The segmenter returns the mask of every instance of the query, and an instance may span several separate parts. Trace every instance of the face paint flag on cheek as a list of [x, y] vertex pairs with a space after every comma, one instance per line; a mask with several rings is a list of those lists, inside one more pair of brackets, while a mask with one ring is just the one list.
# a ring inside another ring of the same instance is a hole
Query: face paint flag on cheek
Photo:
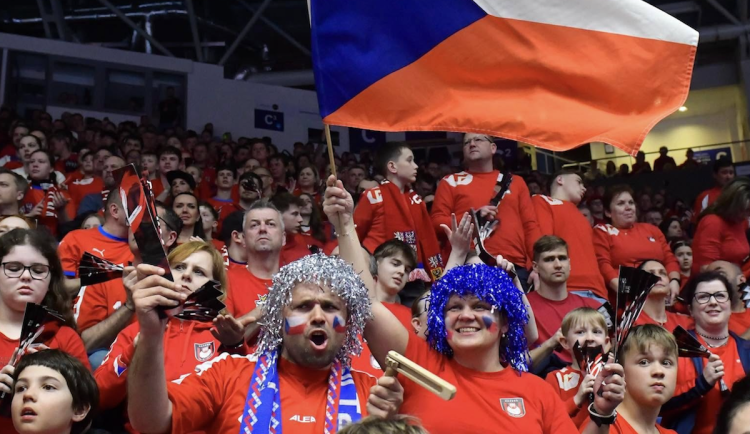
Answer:
[[292, 335], [303, 334], [307, 324], [305, 318], [297, 316], [293, 316], [285, 319], [285, 331], [288, 335]]
[[346, 324], [345, 320], [338, 315], [337, 315], [335, 316], [334, 317], [333, 324], [333, 328], [336, 333], [346, 333]]
[[493, 317], [485, 315], [481, 317], [485, 326], [489, 332], [495, 332], [498, 330], [497, 325]]

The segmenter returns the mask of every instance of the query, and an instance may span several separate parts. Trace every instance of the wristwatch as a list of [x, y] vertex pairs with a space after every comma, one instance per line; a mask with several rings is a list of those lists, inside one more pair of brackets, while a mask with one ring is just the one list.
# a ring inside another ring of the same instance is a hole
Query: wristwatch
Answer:
[[611, 425], [615, 422], [617, 415], [616, 410], [610, 415], [607, 416], [601, 415], [595, 412], [593, 403], [591, 403], [588, 408], [589, 413], [590, 415], [590, 419], [595, 422], [598, 427], [600, 427], [603, 425]]

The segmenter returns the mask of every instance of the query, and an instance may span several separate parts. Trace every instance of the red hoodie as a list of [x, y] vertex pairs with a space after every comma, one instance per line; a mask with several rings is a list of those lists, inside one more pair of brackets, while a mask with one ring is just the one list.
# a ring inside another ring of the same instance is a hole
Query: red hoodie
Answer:
[[[219, 341], [209, 332], [214, 324], [170, 318], [167, 323], [164, 340], [164, 361], [166, 380], [170, 382], [195, 371], [195, 367], [226, 351]], [[125, 328], [117, 337], [105, 359], [94, 374], [100, 393], [100, 405], [102, 409], [111, 409], [125, 401], [127, 393], [127, 382], [128, 368], [132, 360], [135, 348], [133, 342], [139, 332], [139, 323], [134, 323]], [[243, 346], [237, 351], [230, 352], [245, 355], [249, 350]], [[129, 432], [136, 433], [127, 421], [125, 427]]]

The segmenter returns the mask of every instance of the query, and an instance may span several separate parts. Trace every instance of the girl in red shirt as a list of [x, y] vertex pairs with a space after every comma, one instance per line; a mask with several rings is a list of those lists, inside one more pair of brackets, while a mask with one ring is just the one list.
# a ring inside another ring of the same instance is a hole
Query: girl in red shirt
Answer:
[[[562, 402], [549, 384], [527, 372], [527, 344], [524, 334], [524, 326], [528, 319], [521, 293], [503, 270], [485, 265], [469, 265], [453, 268], [434, 284], [428, 310], [428, 343], [409, 331], [375, 296], [372, 276], [367, 272], [369, 263], [362, 251], [352, 218], [353, 200], [340, 181], [330, 176], [325, 194], [324, 209], [339, 235], [340, 255], [346, 261], [352, 263], [371, 293], [373, 318], [367, 323], [364, 336], [374, 357], [382, 367], [388, 351], [396, 351], [456, 386], [456, 397], [449, 402], [443, 401], [413, 382], [403, 378], [404, 400], [400, 412], [419, 418], [428, 431], [434, 434], [450, 433], [455, 434], [484, 432], [502, 427], [503, 432], [562, 434], [579, 432], [568, 415]], [[603, 370], [602, 377], [607, 376], [604, 396], [597, 395], [592, 410], [601, 415], [610, 415], [623, 398], [624, 386], [621, 366], [609, 363]], [[583, 433], [608, 432], [608, 426], [599, 427], [591, 420], [583, 429]]]
[[[90, 369], [90, 366], [83, 343], [74, 328], [75, 324], [70, 301], [64, 289], [62, 267], [55, 248], [56, 241], [43, 231], [20, 229], [15, 229], [0, 237], [0, 366], [4, 366], [0, 372], [0, 392], [10, 392], [14, 367], [9, 364], [19, 344], [25, 310], [27, 303], [40, 304], [58, 312], [65, 320], [67, 325], [57, 327], [54, 323], [48, 323], [45, 327], [45, 331], [35, 343], [44, 345], [40, 348], [57, 348], [75, 357]], [[15, 433], [12, 422], [8, 417], [0, 417], [0, 433]]]
[[707, 265], [716, 260], [722, 260], [737, 264], [744, 264], [750, 252], [750, 247], [746, 235], [750, 213], [750, 180], [743, 178], [736, 178], [723, 189], [717, 200], [702, 213], [699, 219], [693, 243], [694, 258], [693, 267], [693, 273], [700, 272], [702, 266]]
[[29, 162], [29, 175], [30, 184], [21, 206], [27, 217], [36, 218], [39, 224], [47, 227], [53, 235], [57, 235], [59, 224], [68, 222], [75, 217], [75, 211], [69, 193], [57, 184], [53, 170], [54, 158], [47, 150], [37, 150], [31, 154]]
[[612, 223], [608, 225], [598, 224], [594, 229], [594, 246], [600, 270], [612, 294], [617, 291], [619, 269], [619, 265], [635, 266], [648, 259], [656, 259], [664, 265], [669, 275], [670, 301], [678, 294], [680, 287], [680, 277], [679, 266], [662, 233], [657, 227], [647, 223], [638, 223], [633, 191], [626, 185], [621, 185], [610, 188], [604, 199], [605, 214], [610, 218]]

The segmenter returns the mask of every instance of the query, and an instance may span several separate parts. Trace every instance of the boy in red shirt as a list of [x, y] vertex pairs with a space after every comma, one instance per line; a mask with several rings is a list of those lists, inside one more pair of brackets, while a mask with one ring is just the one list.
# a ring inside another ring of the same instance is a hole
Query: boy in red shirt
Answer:
[[[152, 307], [156, 305], [170, 306], [182, 299], [174, 284], [155, 274], [138, 283], [133, 291], [141, 334], [129, 369], [128, 412], [132, 426], [139, 431], [153, 433], [185, 433], [203, 430], [215, 433], [269, 432], [277, 426], [287, 432], [302, 434], [332, 432], [367, 415], [390, 416], [397, 412], [404, 393], [395, 377], [384, 377], [377, 381], [373, 377], [349, 369], [350, 355], [358, 353], [362, 346], [358, 339], [370, 314], [367, 289], [349, 265], [340, 259], [318, 254], [308, 256], [279, 270], [264, 306], [265, 325], [262, 329], [255, 361], [248, 357], [231, 357], [225, 354], [196, 368], [197, 374], [189, 374], [177, 382], [167, 384], [163, 359], [164, 335], [161, 321]], [[153, 268], [141, 266], [139, 272], [154, 272]]]
[[389, 239], [397, 238], [409, 244], [415, 251], [419, 260], [419, 266], [427, 271], [433, 281], [442, 275], [443, 263], [436, 235], [431, 226], [426, 206], [421, 197], [408, 186], [415, 182], [418, 167], [414, 161], [414, 156], [410, 148], [403, 143], [391, 142], [379, 149], [376, 164], [377, 169], [386, 176], [386, 180], [379, 186], [363, 192], [354, 212], [354, 220], [357, 232], [365, 249], [370, 252]]
[[66, 182], [72, 201], [77, 213], [80, 205], [84, 197], [91, 194], [99, 194], [106, 189], [101, 177], [94, 175], [94, 154], [89, 152], [82, 156], [80, 162], [80, 170], [75, 172], [69, 176]]
[[301, 233], [302, 218], [300, 214], [300, 209], [303, 204], [302, 199], [287, 192], [280, 192], [273, 196], [271, 203], [277, 208], [281, 215], [285, 233], [285, 242], [281, 252], [280, 265], [286, 265], [311, 253], [310, 247], [319, 243], [310, 236]]
[[610, 426], [610, 434], [640, 434], [655, 431], [662, 434], [675, 433], [677, 432], [658, 426], [657, 421], [661, 408], [674, 394], [677, 380], [677, 371], [678, 347], [673, 335], [661, 326], [649, 324], [632, 328], [620, 351], [620, 358], [626, 378], [626, 392], [624, 400], [617, 408], [618, 416], [614, 424]]
[[550, 372], [546, 375], [546, 380], [558, 394], [564, 403], [569, 415], [576, 425], [580, 426], [589, 416], [585, 409], [589, 402], [589, 395], [593, 390], [596, 373], [584, 375], [573, 352], [573, 348], [576, 342], [583, 348], [589, 346], [602, 346], [605, 355], [609, 350], [609, 339], [606, 321], [603, 315], [594, 309], [587, 307], [580, 307], [569, 312], [563, 319], [561, 327], [560, 343], [572, 360], [571, 366]]
[[216, 195], [212, 198], [205, 200], [215, 208], [219, 214], [217, 231], [220, 232], [224, 219], [233, 212], [239, 210], [232, 195], [233, 188], [235, 184], [236, 176], [236, 171], [233, 167], [226, 165], [222, 165], [217, 168], [215, 181]]

